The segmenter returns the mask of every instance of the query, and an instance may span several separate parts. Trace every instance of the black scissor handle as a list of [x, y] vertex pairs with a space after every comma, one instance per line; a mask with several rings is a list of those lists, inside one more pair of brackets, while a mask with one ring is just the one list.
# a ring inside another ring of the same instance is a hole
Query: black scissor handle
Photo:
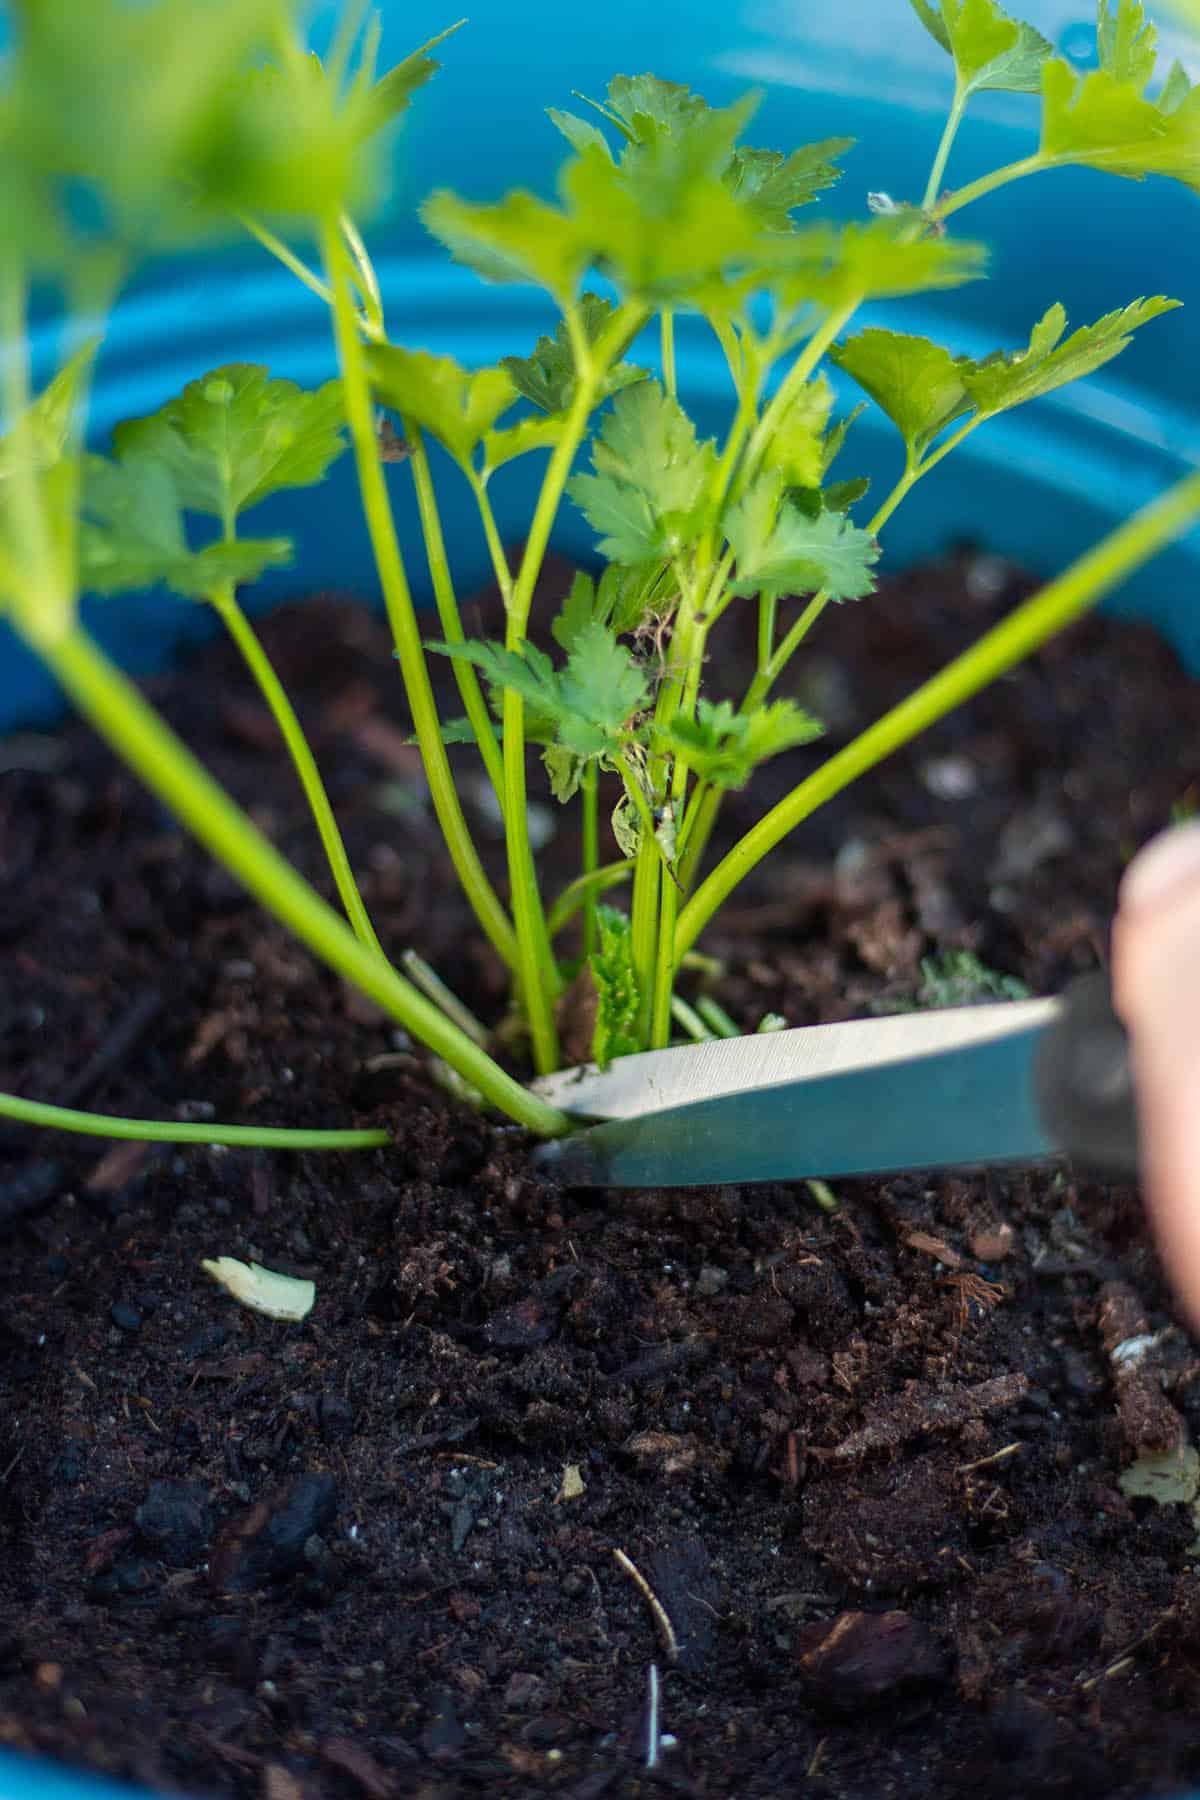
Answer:
[[1044, 1035], [1035, 1065], [1035, 1091], [1043, 1122], [1055, 1145], [1085, 1166], [1116, 1174], [1135, 1176], [1139, 1165], [1139, 1143], [1136, 1099], [1127, 1033], [1114, 1011], [1107, 974], [1099, 972], [1077, 978], [1063, 991], [1061, 1016]]

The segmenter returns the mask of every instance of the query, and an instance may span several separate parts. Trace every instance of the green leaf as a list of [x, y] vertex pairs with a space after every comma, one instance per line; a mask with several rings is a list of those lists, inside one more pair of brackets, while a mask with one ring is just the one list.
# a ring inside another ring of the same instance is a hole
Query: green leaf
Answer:
[[483, 439], [483, 473], [486, 478], [497, 469], [523, 455], [540, 450], [552, 450], [561, 439], [567, 422], [563, 417], [544, 417], [532, 415], [520, 419], [511, 425], [487, 431]]
[[662, 562], [649, 562], [629, 568], [613, 563], [607, 564], [597, 585], [585, 572], [577, 572], [571, 588], [551, 626], [552, 635], [564, 650], [571, 651], [582, 628], [595, 619], [618, 636], [637, 630], [652, 612], [662, 617], [673, 611], [677, 600], [670, 565]]
[[93, 455], [85, 460], [79, 543], [80, 581], [84, 589], [104, 594], [147, 588], [162, 583], [180, 596], [208, 600], [223, 586], [255, 580], [268, 566], [283, 566], [291, 560], [292, 546], [286, 539], [213, 543], [197, 551], [190, 548], [184, 533], [180, 498], [170, 469], [158, 458], [133, 451], [116, 461]]
[[1028, 347], [1015, 353], [998, 353], [979, 363], [962, 362], [962, 378], [971, 402], [985, 418], [1040, 396], [1101, 367], [1127, 346], [1132, 331], [1180, 303], [1160, 296], [1134, 302], [1082, 328], [1060, 343], [1067, 319], [1061, 304], [1052, 306], [1032, 330]]
[[866, 401], [857, 404], [830, 428], [825, 437], [822, 462], [822, 475], [826, 474], [841, 450], [851, 427], [865, 409]]
[[[501, 364], [511, 376], [519, 393], [545, 412], [552, 414], [567, 412], [574, 398], [576, 386], [575, 357], [566, 321], [560, 319], [553, 337], [541, 336], [529, 358], [510, 356], [502, 359]], [[577, 303], [576, 314], [589, 346], [594, 346], [607, 329], [615, 311], [610, 301], [591, 293], [585, 293]], [[596, 404], [623, 388], [646, 378], [647, 371], [621, 361], [608, 370]]]
[[962, 375], [962, 359], [924, 337], [869, 327], [829, 350], [830, 360], [850, 376], [870, 395], [898, 428], [912, 457], [919, 458], [947, 424], [971, 410]]
[[610, 823], [614, 838], [623, 857], [630, 860], [635, 859], [640, 848], [642, 833], [641, 818], [629, 794], [624, 794], [615, 806], [611, 815]]
[[854, 146], [852, 138], [832, 138], [804, 146], [786, 157], [782, 153], [741, 147], [734, 150], [723, 177], [733, 196], [749, 204], [766, 230], [784, 232], [793, 229], [791, 212], [814, 201], [818, 193], [839, 181], [842, 173], [832, 160]]
[[[57, 247], [69, 261], [91, 234], [81, 217], [98, 220], [109, 245], [122, 251], [173, 242], [196, 231], [200, 206], [210, 218], [247, 180], [246, 154], [256, 162], [272, 147], [259, 124], [260, 143], [251, 146], [244, 83], [252, 61], [268, 50], [277, 10], [272, 0], [210, 0], [198, 22], [194, 0], [159, 0], [153, 5], [130, 5], [124, 0], [26, 0], [5, 66], [5, 111], [19, 176], [14, 223], [38, 225], [43, 249], [49, 249], [52, 219], [61, 231]], [[10, 231], [9, 169], [5, 166], [5, 235]]]
[[1140, 93], [1146, 88], [1154, 73], [1156, 60], [1157, 32], [1153, 24], [1146, 22], [1141, 0], [1118, 0], [1115, 15], [1108, 0], [1098, 0], [1097, 43], [1100, 65], [1120, 82], [1129, 83]]
[[813, 519], [789, 499], [781, 503], [778, 472], [758, 476], [741, 499], [728, 508], [721, 525], [737, 559], [737, 574], [731, 590], [738, 594], [801, 594], [825, 590], [833, 600], [857, 599], [874, 590], [871, 568], [880, 553], [874, 539], [839, 514], [824, 511]]
[[829, 484], [820, 490], [820, 501], [826, 511], [844, 513], [868, 492], [871, 484], [869, 477], [857, 477]]
[[646, 140], [627, 144], [619, 163], [594, 144], [566, 165], [559, 187], [591, 258], [602, 263], [627, 293], [679, 304], [696, 287], [754, 249], [762, 227], [752, 207], [737, 200], [720, 176], [751, 106], [747, 103], [719, 112], [707, 109], [681, 134], [657, 130]]
[[606, 754], [646, 697], [646, 679], [611, 631], [594, 619], [581, 627], [576, 635], [564, 669], [556, 672], [547, 654], [526, 642], [522, 654], [494, 643], [474, 641], [456, 644], [432, 643], [427, 648], [474, 663], [493, 686], [514, 689], [535, 713], [549, 723], [555, 743], [572, 754], [586, 758]]
[[1200, 87], [1182, 93], [1178, 82], [1173, 83], [1168, 105], [1143, 97], [1136, 81], [1123, 80], [1105, 67], [1080, 76], [1062, 58], [1053, 58], [1044, 64], [1042, 80], [1043, 102], [1039, 154], [1048, 161], [1080, 164], [1133, 180], [1157, 173], [1178, 180], [1193, 189], [1200, 189]]
[[[100, 340], [94, 337], [82, 345], [30, 404], [20, 421], [0, 438], [0, 483], [11, 477], [18, 466], [27, 466], [42, 469], [52, 466], [62, 457], [77, 419], [81, 392]], [[0, 505], [3, 501], [3, 491], [0, 487]]]
[[988, 254], [984, 245], [942, 237], [914, 238], [908, 221], [883, 216], [838, 227], [819, 225], [802, 228], [791, 235], [772, 238], [759, 248], [767, 285], [790, 305], [816, 302], [832, 308], [856, 300], [889, 298], [952, 287], [983, 275]]
[[462, 466], [469, 466], [473, 451], [517, 397], [516, 386], [506, 368], [490, 367], [472, 373], [450, 358], [388, 345], [367, 347], [366, 355], [373, 389], [381, 400], [434, 435]]
[[441, 65], [426, 53], [460, 28], [461, 21], [435, 37], [397, 64], [370, 87], [365, 101], [359, 108], [360, 126], [365, 135], [372, 135], [395, 120], [411, 104], [412, 96], [433, 77]]
[[547, 771], [554, 798], [561, 803], [568, 803], [580, 789], [583, 772], [589, 759], [581, 756], [557, 744], [551, 744], [543, 750], [542, 761]]
[[712, 442], [698, 443], [695, 428], [676, 400], [666, 395], [656, 381], [646, 381], [619, 393], [591, 448], [595, 474], [575, 476], [567, 489], [595, 529], [604, 534], [598, 549], [609, 560], [631, 565], [667, 559], [679, 553], [701, 533], [710, 518], [710, 492], [717, 459]]
[[114, 445], [120, 459], [134, 454], [159, 460], [171, 473], [181, 507], [232, 523], [239, 514], [281, 490], [317, 484], [344, 449], [344, 413], [340, 381], [331, 381], [315, 391], [304, 391], [288, 380], [272, 379], [264, 366], [230, 363], [190, 383], [154, 415], [120, 424], [114, 432]]
[[607, 139], [597, 126], [575, 115], [553, 108], [547, 108], [547, 115], [575, 151], [581, 152], [590, 147], [598, 148], [605, 154], [611, 155]]
[[[647, 679], [611, 630], [595, 618], [577, 631], [561, 681], [562, 702], [568, 716], [560, 731], [560, 743], [582, 755], [595, 754], [608, 747], [607, 740], [614, 739], [647, 700]], [[601, 732], [605, 742], [592, 747], [592, 732]]]
[[1192, 83], [1182, 64], [1177, 59], [1172, 65], [1158, 97], [1158, 107], [1164, 115], [1177, 111], [1192, 91]]
[[597, 1014], [593, 1032], [592, 1057], [602, 1069], [615, 1057], [631, 1053], [640, 1048], [637, 1031], [640, 996], [633, 955], [631, 922], [626, 914], [600, 903], [596, 909], [599, 946], [589, 959], [597, 1000]]
[[531, 282], [550, 291], [562, 304], [570, 301], [590, 257], [589, 243], [571, 216], [518, 189], [495, 205], [470, 205], [445, 190], [434, 193], [421, 208], [421, 218], [430, 232], [450, 250], [455, 260], [472, 267], [486, 279], [498, 282]]
[[763, 459], [764, 467], [779, 469], [786, 487], [819, 486], [825, 467], [825, 430], [832, 405], [832, 390], [826, 377], [821, 375], [799, 388], [768, 444]]
[[1053, 46], [1031, 26], [1012, 18], [992, 0], [912, 0], [913, 7], [931, 34], [953, 57], [962, 96], [984, 89], [1035, 93], [1039, 90], [1041, 65], [1053, 52]]
[[596, 601], [596, 586], [590, 575], [583, 571], [578, 571], [557, 615], [551, 625], [551, 633], [556, 643], [568, 653], [573, 649], [581, 633], [592, 622]]
[[670, 724], [666, 746], [692, 769], [698, 777], [720, 788], [741, 788], [760, 763], [791, 747], [808, 743], [823, 733], [823, 724], [792, 700], [778, 700], [747, 714], [738, 713], [727, 699], [716, 703], [700, 698], [694, 721], [677, 714]]
[[[801, 147], [788, 156], [776, 151], [734, 146], [732, 136], [723, 135], [716, 141], [724, 147], [724, 155], [711, 153], [707, 137], [701, 142], [700, 161], [710, 174], [719, 175], [732, 195], [749, 206], [761, 227], [774, 231], [792, 230], [791, 214], [841, 177], [832, 160], [850, 148], [854, 140], [840, 137]], [[693, 132], [698, 140], [721, 115], [686, 87], [647, 74], [636, 77], [617, 76], [609, 86], [607, 103], [589, 102], [600, 117], [617, 129], [625, 145], [649, 146], [665, 137], [685, 142]], [[614, 160], [607, 138], [597, 126], [570, 114], [551, 112], [550, 117], [578, 153], [596, 147], [610, 160]]]

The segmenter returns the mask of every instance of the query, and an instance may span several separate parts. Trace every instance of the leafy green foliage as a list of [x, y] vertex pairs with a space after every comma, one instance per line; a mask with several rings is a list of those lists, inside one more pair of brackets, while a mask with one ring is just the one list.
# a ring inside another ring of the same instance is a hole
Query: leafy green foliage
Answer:
[[1119, 0], [1115, 15], [1108, 0], [1098, 0], [1097, 45], [1101, 67], [1120, 81], [1129, 83], [1141, 93], [1155, 73], [1157, 34], [1153, 25], [1146, 22], [1143, 7], [1138, 0]]
[[589, 960], [597, 1001], [597, 1010], [592, 1043], [592, 1057], [602, 1069], [615, 1058], [641, 1048], [637, 1033], [640, 994], [634, 959], [631, 927], [629, 917], [617, 909], [601, 904], [596, 909], [599, 946]]
[[368, 138], [395, 121], [410, 106], [413, 95], [433, 77], [441, 65], [427, 53], [460, 28], [457, 24], [438, 35], [397, 64], [380, 78], [373, 80], [374, 56], [364, 56], [356, 79], [368, 90], [356, 109], [362, 136]]
[[[553, 337], [540, 336], [531, 355], [525, 358], [511, 356], [501, 359], [501, 365], [511, 377], [518, 392], [546, 414], [566, 413], [575, 397], [577, 370], [569, 329], [565, 320], [559, 322]], [[582, 334], [589, 346], [594, 347], [611, 323], [614, 312], [611, 302], [592, 293], [585, 293], [577, 303], [576, 314]], [[619, 390], [645, 378], [647, 371], [618, 360], [607, 369], [597, 397], [597, 404]]]
[[594, 620], [609, 628], [618, 636], [636, 630], [651, 612], [661, 615], [673, 610], [676, 597], [670, 583], [671, 569], [665, 563], [644, 563], [631, 568], [609, 563], [597, 583], [584, 571], [576, 572], [571, 588], [550, 628], [555, 640], [565, 651], [571, 651], [581, 630]]
[[527, 642], [520, 653], [494, 643], [471, 641], [459, 644], [435, 643], [428, 646], [440, 653], [472, 662], [496, 688], [510, 688], [519, 693], [537, 719], [549, 722], [556, 745], [575, 756], [588, 758], [612, 752], [631, 717], [645, 703], [647, 680], [611, 630], [594, 618], [575, 631], [565, 667], [557, 671], [546, 654]]
[[961, 92], [965, 95], [984, 88], [1036, 93], [1039, 88], [1042, 63], [1053, 53], [1053, 46], [1030, 25], [1013, 19], [993, 0], [911, 0], [914, 10], [937, 41], [952, 55]]
[[[774, 232], [792, 229], [791, 213], [816, 199], [817, 194], [841, 178], [833, 160], [851, 147], [854, 140], [840, 137], [805, 146], [788, 155], [741, 146], [732, 147], [716, 171], [734, 197], [750, 205], [760, 225]], [[705, 100], [686, 87], [647, 74], [636, 77], [616, 76], [610, 84], [606, 102], [587, 102], [619, 134], [625, 150], [649, 146], [666, 136], [684, 142], [690, 133], [703, 134], [714, 112]], [[594, 147], [611, 156], [608, 140], [594, 124], [551, 108], [549, 116], [578, 153]]]
[[486, 280], [503, 283], [531, 282], [548, 290], [563, 304], [569, 303], [589, 259], [588, 243], [569, 214], [517, 189], [494, 205], [470, 205], [446, 190], [438, 190], [422, 205], [421, 217], [428, 230], [449, 249], [455, 260], [472, 268]]
[[450, 357], [437, 357], [428, 352], [389, 346], [369, 346], [366, 353], [374, 392], [378, 398], [434, 435], [461, 465], [467, 466], [475, 449], [518, 395], [511, 375], [504, 368], [490, 367], [471, 373]]
[[160, 464], [170, 472], [180, 506], [231, 524], [238, 515], [279, 491], [319, 483], [345, 447], [341, 384], [334, 380], [314, 391], [304, 391], [288, 380], [271, 378], [265, 366], [230, 363], [190, 383], [153, 415], [120, 424], [114, 433], [114, 447], [122, 460], [132, 456]]
[[1126, 347], [1134, 330], [1179, 304], [1160, 296], [1133, 302], [1062, 339], [1067, 317], [1061, 305], [1052, 306], [1032, 330], [1028, 346], [1013, 353], [998, 352], [979, 361], [957, 356], [926, 338], [870, 327], [830, 350], [831, 359], [862, 386], [898, 426], [912, 460], [919, 462], [945, 427], [973, 412], [982, 420], [1050, 392], [1067, 383], [1094, 372]]
[[665, 394], [657, 382], [646, 381], [619, 393], [591, 448], [595, 474], [575, 476], [567, 489], [595, 529], [604, 534], [598, 549], [608, 560], [631, 566], [671, 558], [697, 539], [710, 519], [716, 456], [712, 442], [698, 442], [694, 426], [677, 402]]
[[[819, 144], [805, 144], [787, 157], [775, 149], [732, 148], [717, 172], [734, 197], [751, 204], [761, 225], [769, 230], [792, 230], [792, 212], [813, 202], [823, 187], [831, 187], [842, 173], [833, 160], [852, 147], [850, 137], [832, 137]], [[663, 137], [686, 139], [690, 131], [702, 131], [713, 112], [709, 102], [674, 81], [660, 81], [657, 76], [614, 76], [605, 101], [587, 101], [618, 132], [625, 146], [645, 147]], [[551, 110], [551, 118], [573, 149], [597, 148], [610, 153], [604, 132], [575, 115]]]
[[891, 298], [956, 286], [984, 274], [988, 255], [981, 244], [944, 237], [915, 237], [907, 219], [880, 216], [863, 223], [806, 227], [786, 238], [775, 238], [762, 253], [767, 285], [789, 304], [817, 303], [836, 308], [850, 301]]
[[559, 183], [590, 261], [598, 261], [627, 294], [679, 304], [703, 281], [753, 252], [762, 227], [752, 207], [735, 198], [716, 171], [727, 161], [746, 111], [742, 108], [712, 114], [684, 138], [660, 134], [650, 143], [629, 146], [620, 164], [594, 145], [566, 165]]
[[[0, 440], [0, 484], [11, 479], [19, 465], [45, 469], [57, 463], [65, 452], [79, 408], [81, 392], [96, 352], [98, 340], [91, 339], [82, 345], [30, 404], [23, 417]], [[0, 485], [0, 512], [4, 505], [6, 490]]]
[[553, 450], [564, 434], [567, 422], [560, 416], [543, 417], [531, 414], [509, 425], [486, 431], [483, 438], [483, 474], [486, 479], [497, 469], [523, 455], [539, 450]]
[[765, 452], [764, 466], [778, 470], [787, 489], [819, 487], [827, 465], [825, 435], [833, 397], [828, 379], [822, 374], [797, 389]]
[[912, 457], [919, 458], [947, 425], [972, 408], [962, 377], [961, 359], [926, 338], [871, 326], [830, 350], [830, 359], [854, 379], [896, 424]]
[[165, 584], [177, 594], [194, 599], [210, 599], [225, 586], [255, 580], [267, 567], [284, 565], [291, 560], [291, 544], [285, 539], [212, 543], [197, 551], [190, 548], [184, 532], [181, 499], [170, 469], [156, 457], [134, 450], [114, 461], [91, 455], [85, 460], [79, 550], [81, 582], [84, 588], [104, 595]]
[[823, 511], [814, 518], [782, 494], [778, 472], [769, 472], [753, 481], [743, 497], [727, 509], [722, 524], [737, 559], [737, 572], [731, 588], [737, 594], [801, 594], [824, 590], [834, 600], [856, 599], [874, 590], [872, 566], [878, 557], [878, 547], [871, 536], [834, 511]]
[[1200, 89], [1191, 86], [1185, 72], [1176, 64], [1157, 99], [1148, 98], [1145, 91], [1154, 71], [1157, 38], [1154, 27], [1146, 21], [1140, 0], [1118, 0], [1115, 13], [1101, 0], [1098, 36], [1101, 68], [1079, 76], [1063, 58], [1048, 59], [1043, 68], [1040, 155], [1049, 161], [1077, 163], [1133, 180], [1160, 173], [1200, 191]]
[[1021, 1000], [1029, 998], [1030, 991], [1027, 985], [1015, 977], [998, 972], [985, 965], [972, 951], [960, 949], [921, 959], [921, 982], [916, 995], [916, 1006], [920, 1008], [939, 1008], [980, 1003], [995, 1000]]
[[749, 204], [765, 229], [777, 232], [794, 230], [793, 212], [815, 200], [819, 191], [836, 183], [842, 175], [833, 160], [853, 146], [852, 138], [834, 138], [807, 145], [786, 156], [778, 152], [736, 147], [722, 176], [734, 197]]
[[[158, 4], [133, 6], [118, 0], [39, 0], [23, 6], [0, 116], [0, 170], [6, 178], [5, 245], [35, 256], [66, 256], [83, 235], [69, 201], [85, 193], [105, 232], [125, 245], [164, 242], [197, 228], [196, 197], [220, 205], [242, 178], [226, 157], [231, 137], [244, 143], [251, 122], [239, 82], [250, 61], [268, 48], [275, 7], [271, 0], [209, 0], [200, 31], [191, 0], [158, 0]], [[9, 170], [19, 171], [13, 215], [7, 204]], [[12, 238], [24, 220], [31, 236]]]
[[1180, 303], [1160, 296], [1136, 301], [1078, 330], [1061, 342], [1067, 316], [1061, 305], [1052, 306], [1032, 330], [1028, 348], [1011, 354], [999, 353], [982, 361], [964, 366], [963, 377], [968, 395], [982, 416], [991, 416], [1094, 372], [1126, 348], [1132, 332]]
[[[8, 609], [31, 643], [50, 643], [64, 636], [74, 622], [76, 611], [75, 553], [76, 495], [79, 467], [75, 443], [82, 390], [96, 349], [95, 339], [83, 344], [0, 439], [0, 613]], [[31, 553], [26, 510], [30, 503], [45, 527], [45, 563]]]
[[666, 745], [701, 778], [722, 789], [743, 787], [759, 764], [786, 749], [810, 742], [823, 733], [824, 725], [795, 702], [788, 699], [767, 703], [751, 714], [738, 713], [727, 699], [714, 703], [701, 696], [694, 720], [677, 714], [669, 726]]

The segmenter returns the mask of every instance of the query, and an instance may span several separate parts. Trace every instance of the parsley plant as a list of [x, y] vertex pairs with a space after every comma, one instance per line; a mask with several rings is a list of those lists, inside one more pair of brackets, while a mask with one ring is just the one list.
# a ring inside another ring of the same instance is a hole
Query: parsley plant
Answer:
[[[554, 333], [482, 370], [391, 341], [379, 284], [360, 227], [379, 192], [389, 132], [436, 66], [425, 48], [380, 74], [377, 29], [351, 0], [326, 60], [305, 50], [295, 0], [23, 1], [16, 46], [0, 75], [0, 317], [5, 435], [0, 440], [0, 607], [87, 717], [228, 868], [314, 951], [440, 1056], [461, 1083], [537, 1133], [556, 1134], [569, 1123], [489, 1056], [479, 1028], [412, 953], [390, 958], [369, 918], [310, 748], [237, 597], [238, 587], [291, 557], [289, 542], [243, 530], [243, 518], [278, 490], [314, 485], [349, 447], [433, 807], [463, 889], [512, 980], [513, 1008], [539, 1072], [559, 1063], [559, 1002], [570, 981], [590, 986], [599, 1059], [669, 1041], [679, 966], [735, 883], [820, 803], [1032, 650], [1200, 514], [1200, 475], [1192, 474], [1117, 531], [777, 803], [713, 868], [704, 859], [722, 795], [822, 725], [776, 687], [828, 606], [870, 602], [884, 526], [912, 488], [975, 429], [1103, 365], [1174, 301], [1143, 297], [1073, 331], [1057, 303], [1031, 321], [1027, 342], [976, 361], [930, 340], [854, 321], [867, 303], [957, 286], [985, 272], [985, 247], [947, 229], [973, 201], [1047, 169], [1073, 164], [1133, 180], [1160, 175], [1200, 190], [1200, 95], [1178, 63], [1162, 74], [1140, 0], [1098, 0], [1099, 68], [1082, 75], [993, 0], [910, 0], [919, 21], [946, 51], [953, 83], [946, 126], [923, 194], [837, 223], [819, 211], [848, 139], [780, 151], [748, 146], [754, 97], [723, 108], [654, 75], [618, 76], [581, 112], [549, 111], [566, 149], [551, 200], [520, 190], [489, 206], [437, 191], [422, 208], [429, 232], [486, 281], [535, 284], [558, 309]], [[231, 228], [249, 232], [327, 308], [339, 376], [311, 393], [248, 363], [203, 373], [152, 416], [123, 423], [105, 456], [84, 449], [86, 398], [102, 320], [138, 259], [161, 249], [200, 248]], [[321, 834], [340, 912], [292, 869], [104, 656], [79, 624], [78, 596], [154, 586], [218, 612], [274, 714]], [[506, 612], [502, 642], [467, 638], [444, 543], [426, 443], [439, 442], [471, 491]], [[973, 95], [996, 88], [1028, 94], [1040, 120], [1036, 150], [953, 191], [943, 185], [958, 126]], [[540, 891], [526, 821], [526, 749], [539, 747], [555, 797], [583, 808], [583, 868], [552, 902]], [[863, 479], [830, 474], [861, 408], [837, 418], [825, 364], [841, 369], [897, 427], [901, 459], [893, 488], [868, 512]], [[685, 314], [709, 327], [730, 370], [730, 417], [720, 439], [702, 438], [676, 382], [675, 321]], [[547, 620], [553, 654], [530, 642], [531, 611], [552, 529], [563, 505], [579, 508], [595, 532], [598, 574], [580, 573]], [[451, 774], [446, 743], [473, 743], [505, 822], [508, 879], [501, 894], [485, 873]], [[441, 636], [424, 643], [383, 467], [400, 456], [414, 485]], [[542, 486], [518, 555], [501, 541], [488, 489], [497, 470], [531, 455], [543, 460]], [[49, 386], [32, 394], [25, 320], [32, 283], [52, 283], [62, 297], [65, 355]], [[757, 645], [757, 674], [740, 696], [707, 691], [709, 636], [730, 607]], [[94, 1118], [0, 1096], [0, 1112], [71, 1128], [178, 1137], [181, 1128]], [[427, 654], [450, 659], [464, 716], [438, 717]], [[379, 1140], [354, 1132], [324, 1134], [328, 1148]], [[627, 909], [601, 900], [628, 879]], [[601, 818], [601, 778], [617, 803]]]

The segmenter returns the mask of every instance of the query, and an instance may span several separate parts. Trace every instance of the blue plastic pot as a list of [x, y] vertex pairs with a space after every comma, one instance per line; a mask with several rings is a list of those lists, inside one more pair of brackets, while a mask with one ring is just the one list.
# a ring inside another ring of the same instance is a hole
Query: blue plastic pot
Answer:
[[[831, 135], [857, 135], [844, 180], [825, 204], [860, 214], [869, 188], [912, 199], [921, 192], [949, 97], [948, 61], [899, 0], [841, 0], [830, 6], [784, 0], [609, 0], [601, 15], [541, 0], [483, 0], [468, 26], [442, 50], [443, 71], [410, 113], [391, 215], [373, 233], [393, 337], [474, 363], [527, 347], [553, 320], [544, 297], [518, 288], [487, 287], [451, 264], [414, 221], [413, 202], [437, 184], [485, 200], [516, 184], [544, 188], [560, 142], [541, 109], [568, 102], [572, 88], [599, 95], [612, 73], [652, 70], [724, 102], [753, 85], [765, 93], [751, 141], [783, 147]], [[905, 562], [968, 536], [1048, 575], [1200, 458], [1200, 368], [1192, 313], [1182, 310], [1155, 322], [1102, 374], [983, 429], [918, 488], [886, 530], [887, 560]], [[990, 280], [923, 301], [874, 308], [874, 318], [976, 353], [1025, 341], [1030, 324], [1056, 298], [1080, 324], [1144, 292], [1166, 291], [1200, 308], [1200, 231], [1195, 198], [1168, 182], [1144, 186], [1071, 171], [1046, 175], [977, 205], [964, 223], [995, 247]], [[206, 263], [155, 267], [122, 302], [100, 362], [93, 421], [98, 442], [118, 419], [151, 410], [187, 380], [224, 360], [255, 360], [305, 384], [334, 372], [321, 305], [252, 246]], [[347, 458], [324, 489], [284, 497], [255, 515], [256, 536], [284, 530], [297, 539], [298, 567], [261, 585], [259, 603], [325, 588], [370, 595], [376, 584]], [[1152, 621], [1200, 670], [1200, 532], [1193, 533], [1132, 580], [1109, 605]], [[126, 603], [87, 603], [88, 623], [128, 668], [162, 664], [207, 628], [204, 611], [156, 594]], [[1036, 105], [1021, 96], [990, 95], [973, 102], [948, 172], [955, 185], [1029, 150]], [[0, 626], [0, 729], [52, 719], [59, 699], [41, 670]], [[39, 1764], [0, 1755], [0, 1800], [114, 1800], [121, 1790]], [[684, 329], [679, 343], [680, 386], [702, 419], [715, 426], [729, 406], [727, 378], [715, 345]], [[462, 592], [488, 575], [485, 552], [470, 499], [449, 470], [443, 498], [446, 535]], [[1025, 0], [1017, 6], [1081, 68], [1095, 63], [1095, 35], [1084, 0]], [[887, 482], [899, 467], [891, 426], [866, 414], [855, 427], [841, 468]], [[448, 20], [443, 6], [383, 3], [385, 57], [402, 55]], [[527, 522], [533, 477], [519, 463], [492, 484], [501, 531], [515, 540]], [[415, 579], [424, 570], [405, 469], [393, 470], [393, 487]], [[567, 507], [554, 542], [576, 556], [590, 551], [590, 531]], [[1164, 50], [1200, 73], [1200, 53], [1164, 25]]]

